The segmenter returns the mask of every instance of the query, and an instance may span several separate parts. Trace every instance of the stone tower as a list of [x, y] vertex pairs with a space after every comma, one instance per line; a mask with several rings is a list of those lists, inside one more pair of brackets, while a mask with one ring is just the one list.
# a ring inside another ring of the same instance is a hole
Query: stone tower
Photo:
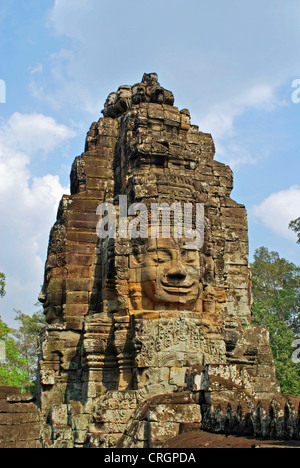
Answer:
[[[84, 153], [75, 159], [71, 172], [71, 195], [63, 197], [58, 210], [57, 221], [51, 231], [43, 287], [39, 299], [43, 303], [48, 324], [40, 338], [39, 383], [40, 407], [43, 420], [42, 439], [45, 447], [158, 447], [166, 440], [183, 430], [204, 429], [244, 434], [282, 435], [287, 426], [286, 415], [292, 423], [291, 438], [299, 435], [294, 402], [283, 398], [276, 378], [267, 330], [251, 325], [251, 276], [248, 264], [247, 217], [245, 207], [229, 198], [234, 184], [230, 167], [214, 160], [215, 149], [212, 137], [191, 124], [189, 110], [175, 108], [173, 94], [161, 86], [155, 73], [143, 75], [142, 82], [132, 86], [123, 86], [108, 96], [100, 120], [92, 125], [87, 135]], [[178, 213], [183, 215], [190, 228], [179, 234], [175, 227]], [[201, 218], [200, 242], [191, 242], [190, 231], [197, 239], [197, 213]], [[165, 233], [160, 222], [167, 213], [169, 232]]]

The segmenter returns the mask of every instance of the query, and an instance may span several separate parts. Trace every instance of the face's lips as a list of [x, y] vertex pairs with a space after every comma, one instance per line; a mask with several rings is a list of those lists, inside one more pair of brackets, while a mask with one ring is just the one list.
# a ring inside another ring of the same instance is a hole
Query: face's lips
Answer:
[[43, 305], [44, 311], [44, 315], [47, 317], [48, 314], [51, 313], [51, 306], [50, 302], [48, 298], [47, 297]]
[[161, 283], [163, 287], [164, 291], [165, 291], [170, 294], [178, 294], [182, 295], [186, 294], [186, 295], [190, 293], [192, 289], [195, 284], [195, 282], [189, 283], [191, 282], [184, 282], [175, 286], [170, 284], [163, 281]]

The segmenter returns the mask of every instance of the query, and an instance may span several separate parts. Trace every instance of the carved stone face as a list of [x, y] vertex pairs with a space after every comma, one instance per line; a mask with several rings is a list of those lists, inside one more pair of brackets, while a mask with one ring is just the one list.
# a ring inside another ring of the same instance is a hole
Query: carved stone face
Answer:
[[141, 83], [133, 86], [132, 93], [132, 100], [134, 104], [139, 104], [146, 101], [146, 97], [145, 92], [146, 94], [146, 88], [145, 84]]
[[168, 308], [173, 308], [185, 306], [189, 308], [195, 305], [200, 295], [202, 286], [200, 280], [200, 258], [199, 251], [195, 250], [186, 250], [184, 239], [178, 239], [171, 238], [167, 239], [149, 239], [146, 252], [143, 254], [141, 275], [142, 289], [143, 293], [154, 306], [159, 305], [164, 305]]
[[63, 310], [63, 305], [65, 302], [65, 281], [61, 279], [51, 279], [46, 288], [44, 286], [39, 296], [39, 301], [43, 304], [46, 320], [48, 324], [55, 323], [61, 321]]
[[58, 255], [49, 255], [46, 263], [44, 283], [38, 299], [43, 305], [47, 323], [51, 324], [61, 322], [63, 315], [63, 307], [66, 301], [66, 285], [65, 280], [66, 272], [64, 268], [58, 265], [59, 261]]
[[115, 110], [117, 114], [125, 112], [129, 109], [131, 105], [132, 91], [131, 86], [120, 86], [118, 90], [116, 95], [115, 104]]
[[[53, 227], [50, 234], [48, 253], [45, 269], [44, 283], [38, 299], [43, 305], [47, 323], [61, 323], [63, 320], [63, 309], [66, 303], [66, 283], [67, 271], [65, 267], [65, 251], [66, 229], [65, 224], [57, 222]], [[58, 219], [62, 216], [63, 207], [61, 203], [58, 213]]]
[[114, 92], [112, 93], [110, 93], [106, 100], [103, 111], [102, 112], [105, 117], [110, 117], [115, 118], [116, 116], [116, 114], [114, 110], [114, 106], [117, 94]]

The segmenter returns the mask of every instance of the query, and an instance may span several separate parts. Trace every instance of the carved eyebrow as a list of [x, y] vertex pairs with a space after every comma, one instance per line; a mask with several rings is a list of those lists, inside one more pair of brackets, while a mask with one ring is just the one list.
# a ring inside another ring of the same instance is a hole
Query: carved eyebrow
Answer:
[[172, 249], [161, 247], [149, 247], [147, 250], [147, 252], [165, 252], [169, 254], [171, 254], [172, 250]]
[[146, 249], [147, 254], [148, 253], [152, 253], [157, 252], [157, 249], [153, 247], [150, 247]]
[[157, 254], [158, 256], [164, 254], [170, 257], [172, 257], [172, 250], [170, 249], [161, 248], [159, 249], [159, 247], [157, 250]]
[[198, 252], [197, 250], [183, 249], [182, 247], [181, 251], [181, 255], [184, 255], [192, 257], [199, 257]]

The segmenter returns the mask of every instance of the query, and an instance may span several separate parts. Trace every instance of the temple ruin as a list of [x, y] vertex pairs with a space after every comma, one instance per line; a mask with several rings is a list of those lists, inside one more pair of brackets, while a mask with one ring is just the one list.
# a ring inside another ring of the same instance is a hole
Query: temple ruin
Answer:
[[[39, 381], [40, 442], [43, 447], [127, 448], [160, 447], [167, 440], [183, 432], [201, 429], [219, 433], [300, 439], [299, 399], [282, 395], [277, 381], [267, 330], [252, 324], [251, 311], [252, 304], [251, 277], [248, 261], [248, 226], [245, 206], [229, 198], [233, 188], [233, 174], [228, 166], [214, 160], [215, 150], [213, 138], [191, 123], [189, 110], [175, 108], [173, 93], [160, 86], [156, 73], [144, 74], [141, 84], [122, 86], [108, 96], [100, 120], [92, 124], [87, 135], [84, 153], [75, 159], [71, 172], [71, 194], [63, 196], [58, 211], [57, 220], [51, 231], [43, 287], [39, 299], [43, 304], [48, 325], [40, 336]], [[170, 232], [165, 236], [160, 224], [163, 214], [159, 209], [154, 217], [153, 207], [183, 208], [180, 214], [189, 214], [189, 229], [179, 235], [175, 228], [175, 210], [170, 210]], [[192, 242], [188, 231], [195, 233], [197, 206], [202, 214], [202, 231], [200, 243]], [[113, 220], [105, 232], [103, 218], [109, 221]]]

